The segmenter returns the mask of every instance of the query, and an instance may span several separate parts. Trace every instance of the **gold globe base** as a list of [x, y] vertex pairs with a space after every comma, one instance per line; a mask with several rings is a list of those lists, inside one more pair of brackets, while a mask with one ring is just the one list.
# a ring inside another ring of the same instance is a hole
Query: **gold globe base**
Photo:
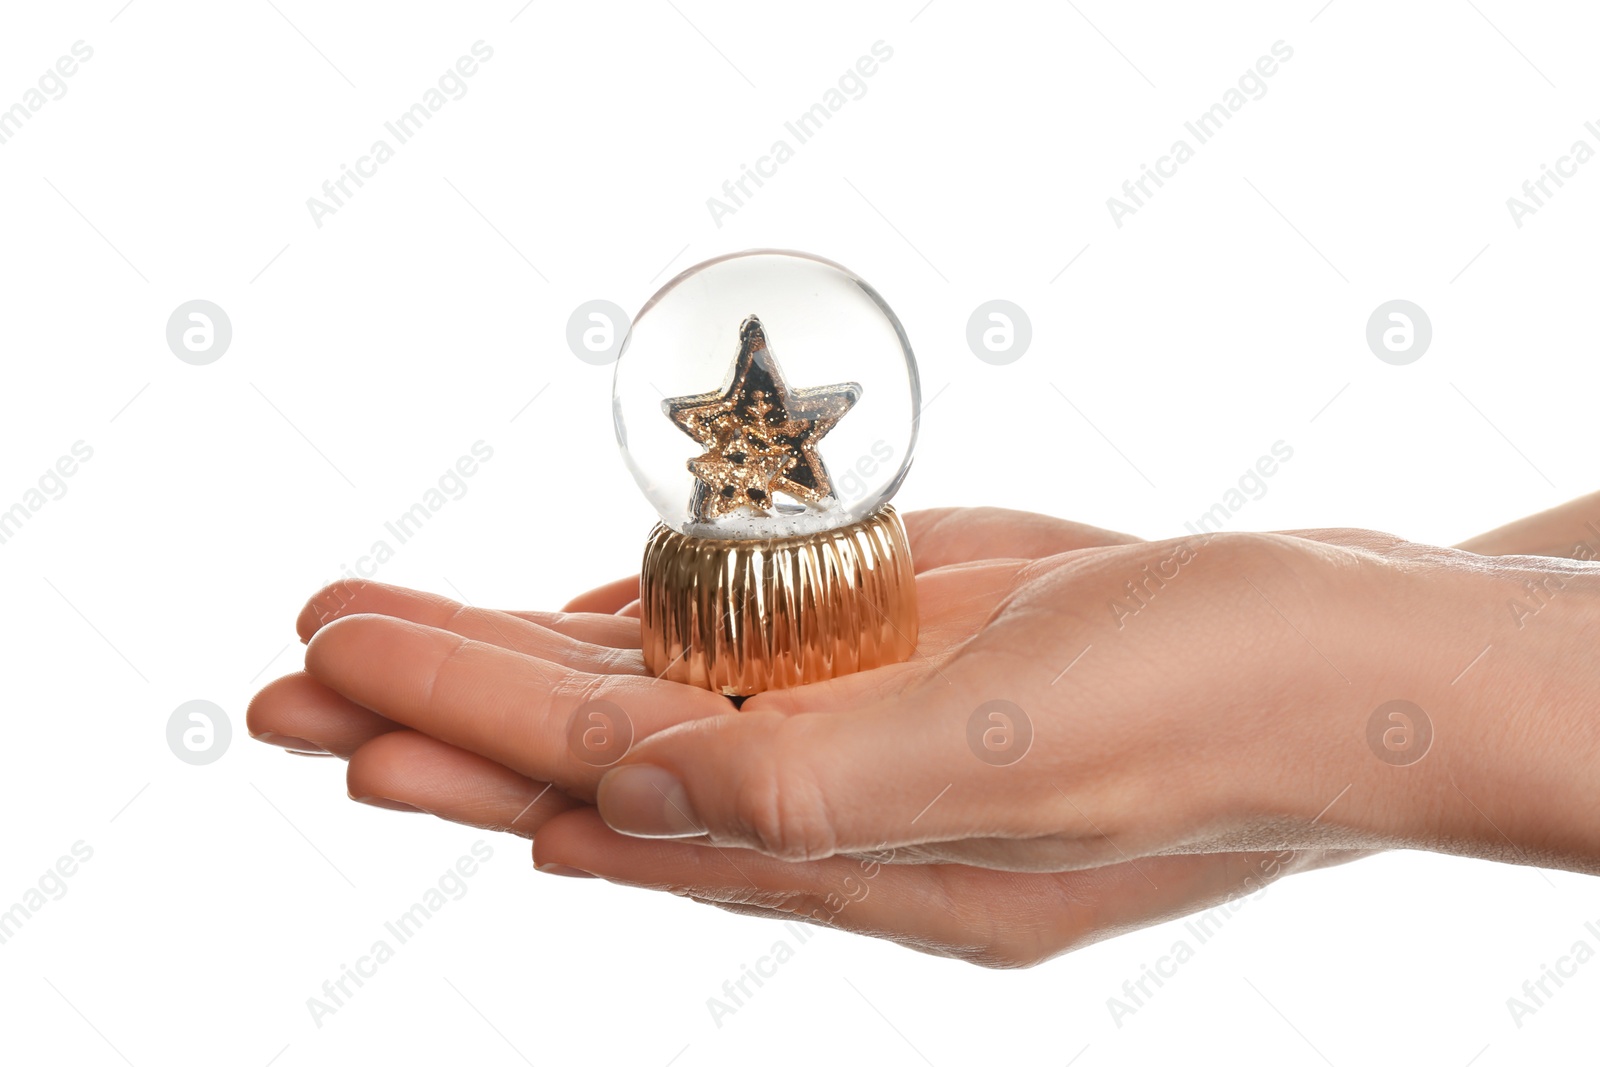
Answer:
[[658, 523], [647, 543], [640, 577], [644, 664], [656, 676], [739, 697], [818, 681], [907, 660], [915, 648], [918, 631], [914, 574], [905, 528], [894, 509], [886, 506], [865, 520], [837, 530], [783, 539], [740, 541], [689, 537]]

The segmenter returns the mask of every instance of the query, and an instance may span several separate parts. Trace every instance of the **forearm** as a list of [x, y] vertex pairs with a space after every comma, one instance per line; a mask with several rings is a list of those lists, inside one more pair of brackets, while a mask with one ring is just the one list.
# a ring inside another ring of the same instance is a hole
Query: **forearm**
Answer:
[[[1358, 771], [1351, 812], [1376, 827], [1394, 844], [1600, 874], [1600, 823], [1595, 802], [1600, 740], [1600, 564], [1512, 555], [1486, 563], [1464, 555], [1459, 561], [1401, 577], [1377, 613], [1367, 613], [1368, 625], [1383, 625], [1388, 652], [1380, 652], [1361, 706], [1348, 709], [1365, 723], [1380, 719], [1378, 732], [1366, 731], [1372, 761]], [[1432, 730], [1426, 751], [1392, 754], [1382, 747], [1382, 730], [1390, 725], [1377, 711], [1391, 698], [1412, 701], [1422, 721], [1412, 726]], [[1370, 804], [1355, 796], [1357, 788], [1370, 791]]]
[[1457, 547], [1482, 555], [1532, 555], [1583, 560], [1600, 559], [1600, 491], [1568, 502], [1543, 512], [1517, 520], [1464, 542]]

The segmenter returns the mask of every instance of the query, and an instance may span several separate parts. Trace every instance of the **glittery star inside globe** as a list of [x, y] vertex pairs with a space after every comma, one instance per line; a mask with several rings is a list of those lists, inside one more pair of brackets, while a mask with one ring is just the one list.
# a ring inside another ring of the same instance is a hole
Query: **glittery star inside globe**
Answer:
[[696, 480], [691, 510], [697, 520], [708, 521], [746, 509], [765, 515], [778, 507], [776, 493], [806, 505], [825, 505], [833, 495], [833, 483], [815, 446], [861, 398], [863, 388], [855, 382], [792, 390], [785, 382], [759, 319], [753, 314], [740, 323], [740, 346], [725, 385], [718, 391], [664, 400], [661, 406], [671, 421], [708, 451], [687, 463]]
[[677, 533], [710, 541], [775, 541], [841, 530], [880, 513], [898, 491], [913, 462], [921, 400], [916, 363], [903, 326], [876, 289], [841, 265], [804, 252], [759, 249], [719, 256], [690, 268], [666, 283], [635, 314], [617, 357], [610, 408], [621, 458], [663, 525]]

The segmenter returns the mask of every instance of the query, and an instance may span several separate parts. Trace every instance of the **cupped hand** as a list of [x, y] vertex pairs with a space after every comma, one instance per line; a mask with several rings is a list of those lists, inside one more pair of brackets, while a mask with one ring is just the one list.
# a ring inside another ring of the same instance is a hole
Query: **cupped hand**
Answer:
[[[435, 812], [445, 818], [530, 835], [537, 829], [545, 869], [585, 867], [622, 882], [656, 886], [740, 910], [800, 917], [885, 936], [922, 948], [998, 965], [1030, 962], [1114, 932], [1189, 912], [1258, 887], [1282, 873], [1346, 857], [1340, 853], [1243, 853], [1110, 862], [1094, 871], [1025, 876], [948, 863], [916, 863], [930, 852], [903, 848], [883, 859], [842, 855], [799, 865], [731, 847], [708, 852], [674, 842], [644, 842], [609, 831], [586, 805], [604, 769], [573, 754], [556, 703], [603, 690], [636, 705], [631, 686], [642, 683], [636, 625], [610, 616], [630, 609], [638, 580], [629, 578], [578, 598], [563, 615], [487, 613], [438, 598], [383, 586], [333, 587], [313, 599], [300, 619], [310, 672], [273, 683], [251, 707], [252, 731], [297, 737], [350, 759], [350, 795], [377, 805]], [[917, 662], [890, 670], [898, 687], [908, 673], [929, 669], [980, 633], [1029, 560], [1082, 549], [1139, 544], [1135, 538], [1034, 515], [990, 509], [953, 509], [906, 516], [920, 578], [925, 631]], [[667, 683], [649, 683], [647, 708], [666, 713], [649, 720], [625, 711], [640, 739], [676, 721], [727, 715], [727, 701]], [[471, 655], [469, 692], [459, 701], [437, 685], [444, 656]], [[877, 672], [831, 683], [832, 700], [855, 704], [889, 681]], [[540, 714], [528, 715], [528, 690], [547, 703]], [[418, 704], [424, 674], [430, 701]]]
[[[1450, 822], [1448, 787], [1490, 823], [1439, 758], [1400, 788], [1364, 733], [1374, 701], [1385, 695], [1443, 696], [1437, 677], [1452, 670], [1532, 561], [1485, 579], [1481, 558], [1362, 531], [1305, 531], [1296, 536], [1232, 535], [1157, 544], [1035, 516], [979, 509], [909, 515], [925, 628], [917, 656], [906, 664], [749, 700], [739, 715], [721, 697], [643, 677], [630, 610], [636, 578], [584, 595], [560, 615], [482, 612], [428, 596], [374, 585], [330, 589], [301, 616], [309, 672], [268, 686], [251, 708], [252, 732], [295, 736], [350, 759], [352, 796], [536, 837], [538, 867], [671, 891], [739, 911], [822, 922], [993, 965], [1029, 964], [1069, 948], [1248, 893], [1285, 873], [1363, 855], [1362, 849], [1405, 843], [1531, 861], [1494, 823], [1507, 848]], [[632, 752], [610, 773], [571, 739], [573, 714], [601, 699], [631, 725]], [[1534, 855], [1585, 864], [1588, 842], [1538, 841]]]

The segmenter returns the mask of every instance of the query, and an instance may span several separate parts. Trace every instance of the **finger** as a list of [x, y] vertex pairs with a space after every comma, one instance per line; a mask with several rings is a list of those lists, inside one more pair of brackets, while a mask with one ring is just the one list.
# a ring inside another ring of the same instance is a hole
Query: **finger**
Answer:
[[571, 613], [585, 613], [616, 614], [629, 603], [638, 600], [640, 592], [640, 579], [638, 575], [619, 579], [579, 595], [566, 605], [563, 611]]
[[[358, 614], [391, 616], [563, 664], [572, 668], [597, 673], [644, 673], [638, 626], [609, 616], [544, 616], [544, 622], [530, 621], [538, 615], [522, 615], [471, 607], [434, 594], [372, 583], [344, 583], [343, 600], [326, 614], [315, 597], [302, 613], [297, 627], [308, 642], [322, 628], [339, 619]], [[631, 641], [631, 646], [618, 643], [598, 644], [544, 624], [564, 619], [566, 630], [581, 630], [616, 642]]]
[[1026, 966], [1120, 933], [1210, 908], [1256, 892], [1286, 874], [1348, 860], [1347, 853], [1228, 853], [1156, 857], [1063, 874], [1014, 874], [949, 864], [917, 867], [891, 865], [885, 852], [799, 863], [782, 862], [747, 850], [697, 848], [681, 842], [632, 839], [608, 829], [595, 811], [586, 808], [553, 818], [534, 840], [534, 860], [539, 868], [558, 866], [593, 874], [618, 883], [688, 896], [744, 913], [814, 922], [894, 941], [920, 950], [990, 966]]
[[504, 613], [558, 632], [576, 640], [613, 648], [633, 650], [641, 647], [641, 634], [637, 624], [619, 626], [616, 615], [509, 610]]
[[1037, 559], [1076, 549], [1140, 542], [1141, 538], [1028, 512], [986, 507], [932, 509], [907, 513], [903, 517], [917, 572], [982, 558], [1018, 558]]
[[948, 698], [950, 682], [939, 676], [907, 686], [902, 676], [899, 689], [878, 704], [838, 709], [849, 714], [794, 714], [796, 703], [814, 701], [808, 687], [752, 697], [737, 716], [703, 719], [643, 740], [600, 783], [597, 803], [608, 824], [625, 833], [650, 837], [706, 836], [714, 844], [753, 848], [784, 860], [812, 860], [842, 852], [998, 835], [1018, 838], [1063, 837], [1085, 846], [1084, 862], [1099, 862], [1105, 841], [1084, 822], [1044, 780], [1019, 766], [999, 768], [976, 758], [965, 740], [968, 716], [958, 710], [981, 704]]
[[592, 874], [620, 884], [673, 893], [749, 914], [762, 912], [894, 939], [953, 946], [970, 940], [969, 917], [943, 899], [935, 909], [928, 906], [937, 890], [929, 868], [889, 867], [868, 859], [840, 856], [810, 862], [784, 862], [741, 848], [695, 848], [682, 842], [633, 839], [610, 830], [592, 808], [554, 817], [535, 838], [533, 854], [537, 869], [563, 868]]
[[581, 805], [547, 783], [533, 780], [491, 760], [414, 731], [399, 729], [369, 740], [351, 756], [347, 771], [347, 790], [352, 799], [378, 806], [404, 805], [404, 809], [425, 812], [453, 822], [530, 837], [552, 817]]
[[983, 560], [919, 573], [916, 580], [919, 623], [918, 641], [912, 660], [925, 668], [979, 632], [1004, 597], [1016, 588], [1019, 573], [1031, 565], [1026, 559]]
[[596, 615], [522, 611], [506, 612], [467, 606], [444, 596], [370, 581], [348, 580], [331, 584], [312, 596], [298, 617], [296, 627], [302, 642], [308, 642], [321, 627], [347, 615], [364, 614], [388, 615], [525, 650], [537, 655], [536, 647], [555, 652], [591, 645], [614, 649], [639, 649], [641, 642], [638, 629], [607, 614]]
[[292, 750], [328, 753], [347, 758], [365, 743], [382, 734], [398, 728], [397, 724], [331, 690], [304, 672], [297, 672], [270, 682], [252, 698], [246, 714], [247, 729], [256, 739]]
[[320, 682], [349, 699], [394, 721], [505, 765], [532, 779], [551, 781], [575, 796], [591, 796], [602, 769], [621, 757], [630, 741], [692, 719], [736, 714], [730, 701], [707, 690], [635, 675], [589, 673], [409, 621], [381, 615], [356, 615], [343, 617], [317, 631], [306, 651], [307, 671]]

